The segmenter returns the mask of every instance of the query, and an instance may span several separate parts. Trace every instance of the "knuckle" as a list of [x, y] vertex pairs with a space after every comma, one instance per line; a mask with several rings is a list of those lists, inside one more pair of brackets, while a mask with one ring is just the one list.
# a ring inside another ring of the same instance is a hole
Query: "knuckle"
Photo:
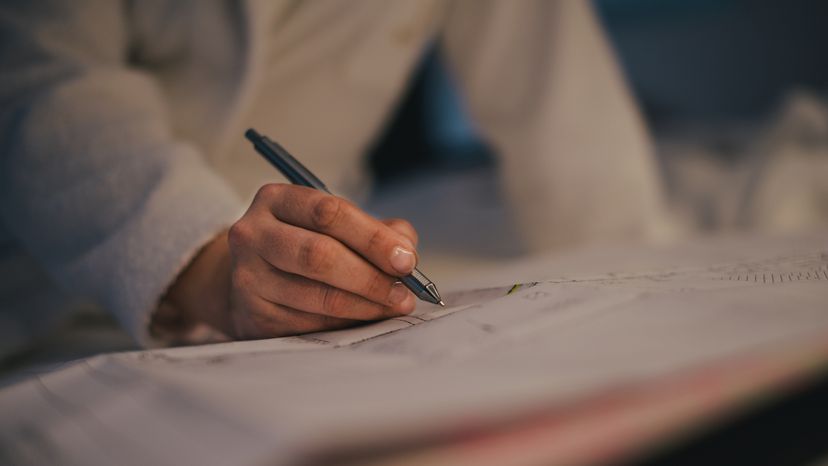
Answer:
[[240, 220], [233, 224], [228, 231], [228, 243], [231, 249], [237, 250], [237, 249], [249, 246], [253, 240], [253, 231], [244, 220]]
[[327, 230], [337, 223], [344, 210], [344, 202], [337, 197], [325, 195], [319, 197], [312, 210], [312, 220], [313, 224], [318, 230], [323, 231]]
[[325, 314], [339, 314], [343, 310], [347, 300], [346, 300], [345, 294], [331, 287], [325, 287], [322, 298], [322, 309]]
[[258, 189], [256, 194], [254, 198], [255, 201], [264, 201], [271, 200], [277, 197], [283, 188], [284, 185], [277, 183], [268, 183], [263, 185]]
[[306, 241], [302, 246], [300, 252], [300, 264], [303, 269], [315, 275], [323, 275], [332, 269], [334, 264], [335, 247], [332, 240], [322, 236], [320, 237]]

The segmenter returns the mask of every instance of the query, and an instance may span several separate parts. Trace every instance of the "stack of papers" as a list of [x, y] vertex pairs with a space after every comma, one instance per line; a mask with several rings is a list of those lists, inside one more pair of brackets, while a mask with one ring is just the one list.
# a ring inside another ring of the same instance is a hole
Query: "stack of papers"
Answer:
[[[645, 252], [650, 257], [665, 257], [676, 266], [624, 271], [608, 261], [605, 273], [548, 276], [538, 260], [503, 268], [520, 281], [476, 287], [444, 292], [447, 309], [422, 305], [411, 315], [345, 330], [258, 341], [103, 355], [72, 363], [58, 370], [38, 375], [0, 390], [0, 464], [273, 464], [386, 457], [395, 451], [428, 450], [428, 445], [539, 413], [567, 411], [567, 423], [575, 423], [573, 412], [588, 420], [589, 409], [572, 410], [620, 392], [634, 392], [641, 413], [648, 399], [663, 400], [665, 382], [680, 394], [676, 381], [692, 382], [692, 376], [730, 363], [728, 373], [755, 373], [756, 361], [775, 361], [775, 369], [795, 368], [793, 376], [807, 369], [796, 358], [777, 358], [808, 342], [824, 341], [828, 333], [828, 242], [823, 234], [795, 240], [761, 240], [694, 245], [683, 262], [681, 249]], [[778, 377], [742, 378], [743, 386], [769, 385]], [[828, 350], [816, 353], [810, 344], [811, 358], [828, 362]], [[645, 416], [637, 421], [652, 427], [653, 416]], [[543, 462], [554, 462], [556, 452], [549, 451]], [[557, 270], [552, 258], [545, 271]], [[590, 439], [589, 428], [578, 433]]]

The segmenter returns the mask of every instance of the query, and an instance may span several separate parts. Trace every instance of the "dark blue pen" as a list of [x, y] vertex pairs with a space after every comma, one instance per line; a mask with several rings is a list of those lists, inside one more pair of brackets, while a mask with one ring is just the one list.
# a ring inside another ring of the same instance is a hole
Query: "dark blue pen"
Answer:
[[[312, 188], [330, 193], [324, 183], [291, 155], [288, 151], [278, 144], [265, 136], [261, 135], [253, 129], [248, 129], [245, 133], [245, 137], [252, 142], [256, 150], [282, 173], [291, 183]], [[434, 304], [445, 305], [441, 298], [435, 285], [423, 274], [416, 267], [409, 276], [400, 277], [400, 281], [420, 299]]]

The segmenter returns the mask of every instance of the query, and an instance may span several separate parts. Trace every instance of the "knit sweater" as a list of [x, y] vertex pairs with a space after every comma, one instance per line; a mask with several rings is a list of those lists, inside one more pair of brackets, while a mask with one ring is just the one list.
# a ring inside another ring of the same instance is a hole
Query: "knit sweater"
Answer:
[[146, 324], [160, 297], [203, 244], [241, 215], [255, 189], [272, 175], [259, 159], [241, 151], [242, 128], [254, 124], [289, 147], [335, 189], [349, 194], [359, 190], [366, 175], [360, 160], [399, 97], [424, 48], [437, 39], [473, 119], [497, 153], [506, 195], [528, 243], [539, 249], [566, 246], [579, 241], [647, 234], [658, 221], [660, 196], [646, 132], [587, 3], [566, 1], [449, 1], [363, 0], [358, 2], [229, 1], [20, 0], [0, 4], [0, 305], [0, 353], [9, 351], [80, 300], [91, 301], [113, 312], [142, 345], [152, 345]]

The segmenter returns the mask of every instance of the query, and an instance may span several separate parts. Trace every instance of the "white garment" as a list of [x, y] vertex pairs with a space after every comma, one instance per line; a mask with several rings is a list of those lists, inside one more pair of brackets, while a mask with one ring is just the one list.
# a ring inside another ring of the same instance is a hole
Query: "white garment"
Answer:
[[241, 138], [244, 128], [251, 125], [283, 142], [338, 192], [354, 194], [365, 187], [364, 152], [392, 110], [427, 43], [436, 38], [463, 93], [471, 115], [497, 153], [506, 192], [527, 241], [539, 249], [601, 239], [645, 235], [659, 220], [660, 193], [645, 131], [588, 4], [578, 1], [319, 0], [312, 2], [278, 1], [50, 1], [3, 2], [0, 8], [0, 35], [5, 43], [0, 54], [0, 212], [8, 251], [0, 259], [18, 271], [27, 266], [36, 284], [0, 290], [4, 330], [33, 308], [33, 297], [82, 296], [112, 310], [142, 344], [152, 344], [147, 333], [147, 317], [175, 276], [205, 241], [237, 219], [258, 186], [275, 176]]

